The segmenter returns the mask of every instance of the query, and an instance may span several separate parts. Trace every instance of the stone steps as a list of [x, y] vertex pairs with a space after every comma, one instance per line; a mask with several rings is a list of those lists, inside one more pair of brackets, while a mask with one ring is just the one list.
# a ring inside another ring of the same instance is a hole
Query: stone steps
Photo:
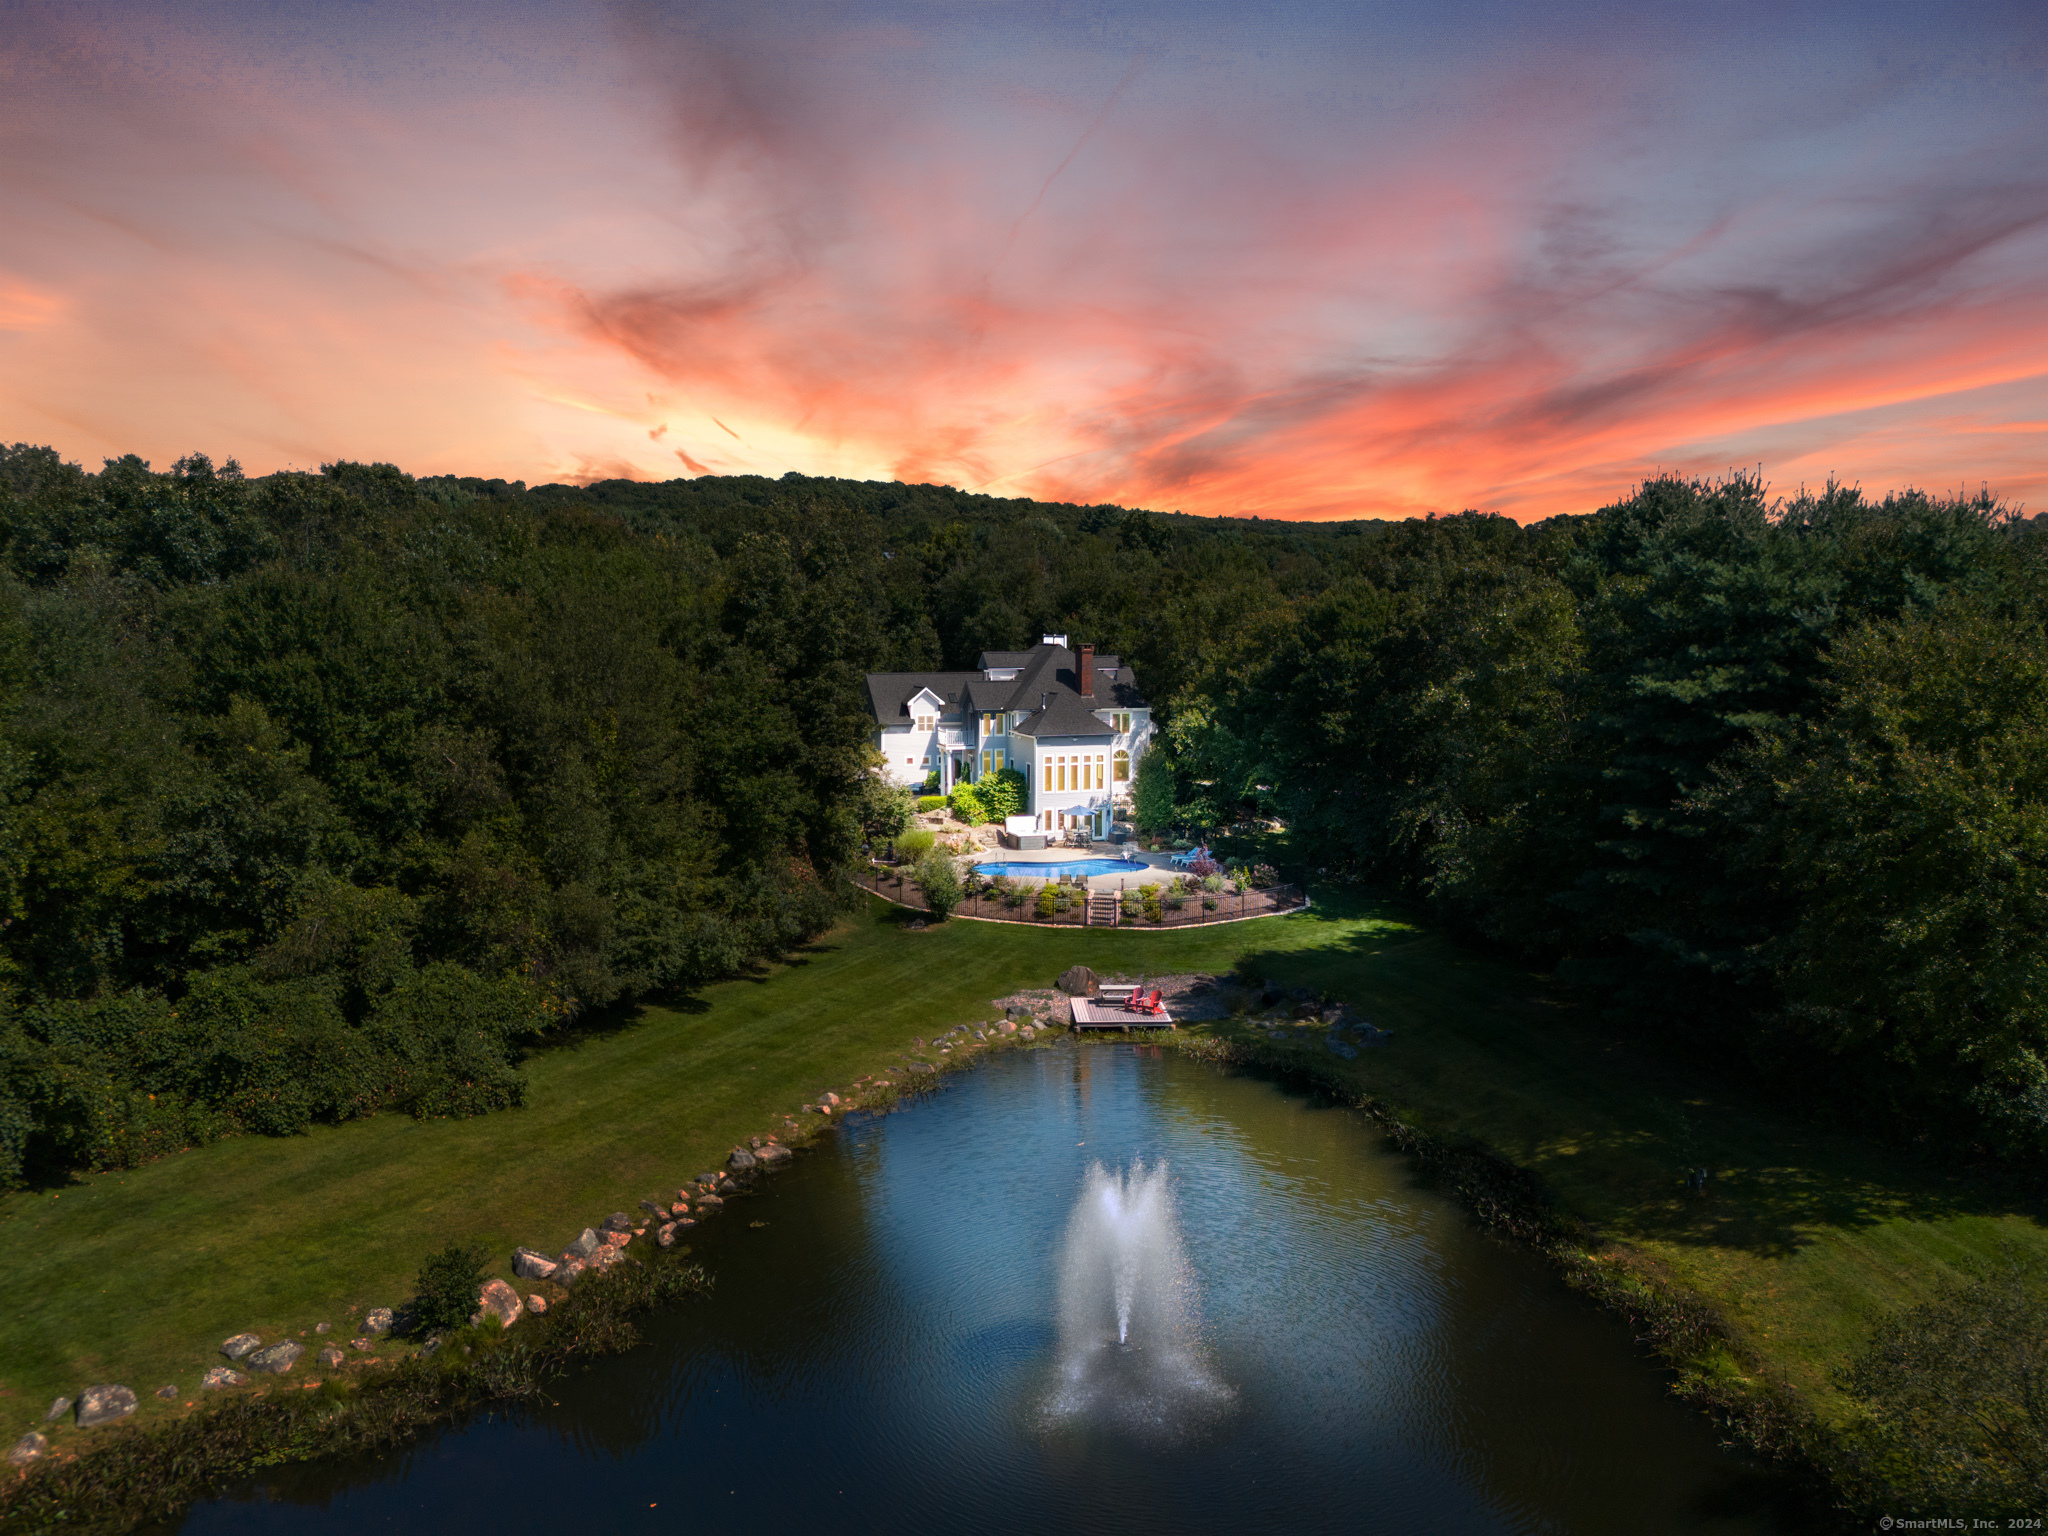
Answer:
[[1113, 926], [1117, 923], [1119, 907], [1117, 895], [1107, 892], [1091, 892], [1087, 900], [1086, 921], [1088, 926]]

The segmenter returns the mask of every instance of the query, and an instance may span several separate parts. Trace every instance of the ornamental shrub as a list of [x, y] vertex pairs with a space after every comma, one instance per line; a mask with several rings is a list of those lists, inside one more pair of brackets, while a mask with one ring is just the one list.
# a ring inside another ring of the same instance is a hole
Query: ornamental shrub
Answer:
[[486, 1255], [483, 1250], [451, 1244], [424, 1262], [416, 1280], [417, 1293], [414, 1304], [415, 1329], [420, 1335], [463, 1326], [478, 1309]]
[[956, 909], [962, 898], [962, 887], [957, 868], [951, 856], [937, 849], [930, 849], [920, 858], [915, 867], [914, 878], [923, 894], [926, 905], [936, 917], [943, 920]]
[[916, 802], [917, 809], [920, 814], [946, 809], [948, 803], [948, 797], [937, 792], [935, 780], [928, 782]]
[[1058, 910], [1058, 887], [1050, 881], [1040, 886], [1036, 902], [1036, 912], [1042, 918], [1052, 918]]
[[934, 847], [936, 841], [935, 834], [928, 829], [915, 828], [896, 839], [895, 848], [898, 858], [908, 862], [916, 862]]
[[948, 800], [949, 808], [954, 816], [969, 825], [980, 825], [989, 819], [979, 792], [974, 784], [961, 784], [955, 788]]
[[1022, 814], [1027, 803], [1028, 785], [1025, 775], [1017, 769], [1007, 768], [984, 776], [973, 786], [987, 821], [999, 822], [1010, 816]]

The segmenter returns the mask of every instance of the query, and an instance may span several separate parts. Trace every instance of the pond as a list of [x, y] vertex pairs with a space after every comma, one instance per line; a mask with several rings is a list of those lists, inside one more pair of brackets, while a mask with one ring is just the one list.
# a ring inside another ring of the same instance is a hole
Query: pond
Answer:
[[1139, 1045], [1068, 1046], [1002, 1055], [954, 1078], [930, 1102], [847, 1126], [754, 1197], [734, 1203], [698, 1244], [717, 1291], [656, 1318], [642, 1347], [560, 1384], [554, 1406], [447, 1427], [400, 1456], [279, 1469], [189, 1514], [189, 1533], [624, 1528], [655, 1531], [1049, 1532], [1762, 1533], [1793, 1529], [1771, 1477], [1718, 1447], [1706, 1422], [1669, 1398], [1620, 1325], [1570, 1293], [1530, 1254], [1479, 1231], [1450, 1199], [1424, 1186], [1367, 1121], [1266, 1082]]
[[1173, 872], [1159, 872], [1141, 861], [1106, 858], [1091, 858], [1060, 862], [987, 862], [973, 865], [974, 873], [985, 877], [1006, 876], [1018, 878], [1043, 879], [1071, 876], [1090, 877], [1111, 874], [1136, 874], [1159, 873], [1162, 880]]

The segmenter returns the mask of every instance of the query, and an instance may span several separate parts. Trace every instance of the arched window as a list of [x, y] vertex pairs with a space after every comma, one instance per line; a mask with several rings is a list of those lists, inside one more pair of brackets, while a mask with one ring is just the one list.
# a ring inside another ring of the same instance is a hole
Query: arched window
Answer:
[[1130, 777], [1130, 756], [1128, 750], [1118, 749], [1113, 756], [1113, 777], [1115, 782], [1120, 783], [1128, 782]]

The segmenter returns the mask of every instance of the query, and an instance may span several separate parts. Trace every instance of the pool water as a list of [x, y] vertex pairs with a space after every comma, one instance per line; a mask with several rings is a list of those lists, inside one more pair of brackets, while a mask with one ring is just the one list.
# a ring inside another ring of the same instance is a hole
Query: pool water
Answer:
[[992, 862], [974, 865], [974, 872], [985, 877], [1004, 876], [1044, 879], [1066, 876], [1093, 876], [1111, 874], [1136, 874], [1153, 872], [1149, 866], [1137, 861], [1127, 861], [1109, 858], [1091, 858], [1082, 860], [1055, 862]]

